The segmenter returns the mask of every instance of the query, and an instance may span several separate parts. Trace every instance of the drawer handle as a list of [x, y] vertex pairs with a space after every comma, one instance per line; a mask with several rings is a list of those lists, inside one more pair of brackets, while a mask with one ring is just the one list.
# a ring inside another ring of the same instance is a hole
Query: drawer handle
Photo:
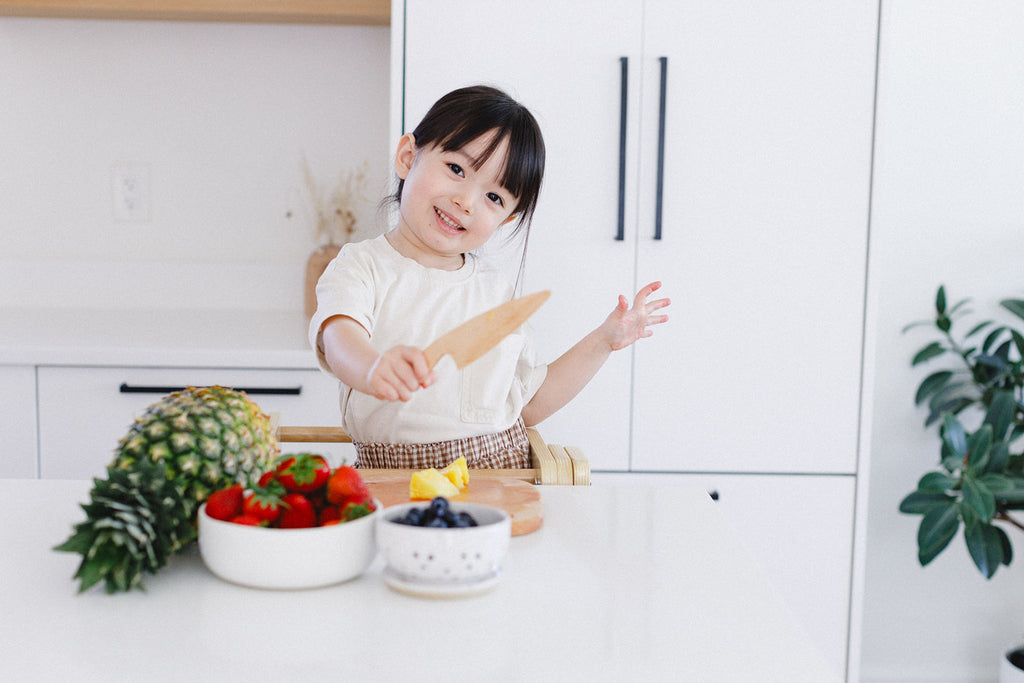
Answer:
[[663, 196], [664, 178], [665, 146], [666, 118], [667, 74], [668, 57], [660, 57], [660, 87], [657, 156], [656, 197], [656, 207], [654, 240], [662, 240], [662, 233]]
[[[167, 394], [183, 390], [186, 386], [166, 386], [132, 385], [122, 382], [118, 391], [123, 394]], [[302, 390], [301, 386], [295, 387], [232, 387], [236, 390], [251, 395], [300, 395]]]
[[626, 156], [628, 88], [628, 57], [620, 57], [620, 121], [618, 187], [618, 206], [617, 229], [615, 241], [624, 241], [625, 215]]
[[720, 497], [720, 493], [716, 490], [712, 490], [708, 492], [709, 497], [714, 501], [718, 501]]

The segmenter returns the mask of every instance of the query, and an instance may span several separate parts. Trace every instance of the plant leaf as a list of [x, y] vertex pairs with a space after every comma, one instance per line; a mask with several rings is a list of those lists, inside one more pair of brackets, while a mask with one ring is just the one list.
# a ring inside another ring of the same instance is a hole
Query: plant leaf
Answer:
[[1010, 332], [1016, 346], [1019, 354], [1024, 358], [1024, 335], [1015, 330], [1010, 329]]
[[1015, 315], [1023, 319], [1024, 319], [1024, 300], [1016, 299], [1007, 299], [1000, 302], [1001, 306]]
[[974, 403], [975, 399], [964, 397], [959, 397], [942, 403], [931, 406], [929, 416], [926, 420], [925, 426], [929, 426], [947, 414], [955, 415]]
[[911, 365], [913, 367], [930, 359], [946, 352], [946, 349], [938, 342], [932, 342], [916, 353], [912, 360]]
[[917, 540], [919, 549], [918, 558], [921, 565], [925, 566], [947, 547], [959, 528], [960, 524], [957, 507], [954, 503], [941, 506], [935, 506], [925, 514], [919, 527]]
[[989, 452], [992, 442], [992, 427], [988, 424], [984, 424], [968, 438], [967, 465], [978, 470], [983, 470], [988, 461]]
[[924, 475], [919, 481], [917, 491], [924, 493], [937, 493], [944, 494], [955, 487], [958, 480], [942, 472], [931, 472]]
[[928, 492], [914, 491], [907, 495], [901, 502], [899, 508], [900, 512], [908, 514], [923, 514], [927, 513], [933, 509], [939, 507], [943, 508], [955, 503], [955, 499], [945, 494]]
[[962, 459], [966, 456], [967, 450], [967, 437], [964, 429], [960, 422], [952, 415], [948, 414], [943, 416], [943, 424], [941, 430], [942, 441], [947, 445], [951, 453]]
[[991, 425], [993, 438], [998, 441], [1004, 440], [1010, 427], [1013, 423], [1014, 414], [1016, 410], [1016, 403], [1011, 391], [1003, 390], [998, 390], [994, 393], [983, 423]]
[[936, 312], [941, 316], [945, 313], [946, 305], [946, 297], [944, 287], [944, 285], [940, 285], [937, 291], [935, 303]]
[[925, 326], [930, 326], [934, 324], [934, 320], [921, 320], [919, 321], [915, 321], [906, 325], [902, 328], [901, 333], [905, 333], [913, 328]]
[[1004, 563], [1003, 548], [1003, 540], [996, 528], [988, 524], [968, 525], [965, 529], [965, 538], [969, 552], [976, 566], [986, 579], [990, 579], [994, 574], [1000, 565]]
[[991, 348], [995, 343], [999, 337], [1007, 328], [1004, 326], [1000, 326], [995, 328], [987, 335], [982, 344], [981, 349], [984, 354], [988, 354]]
[[1013, 504], [1024, 503], [1024, 481], [1017, 480], [1013, 490], [1000, 495], [1000, 498], [1008, 503]]
[[995, 473], [989, 473], [980, 478], [979, 482], [985, 486], [994, 496], [998, 497], [1004, 494], [1013, 492], [1015, 488], [1013, 480], [1001, 474]]
[[943, 370], [934, 373], [925, 378], [921, 383], [915, 396], [915, 405], [919, 405], [930, 396], [942, 390], [942, 389], [953, 375], [953, 371]]
[[990, 458], [987, 470], [990, 473], [994, 473], [999, 474], [1004, 472], [1009, 458], [1009, 444], [1005, 441], [998, 441], [993, 444], [989, 454]]
[[[970, 302], [970, 298], [966, 298], [954, 304], [949, 310], [947, 314], [951, 317], [961, 308], [966, 305]], [[971, 311], [965, 311], [966, 314]]]
[[965, 339], [969, 338], [973, 336], [981, 331], [993, 323], [992, 321], [983, 321], [970, 330], [965, 337]]
[[992, 493], [983, 483], [971, 477], [965, 476], [962, 481], [963, 504], [969, 507], [976, 513], [979, 520], [984, 523], [990, 522], [996, 513], [995, 499]]
[[1009, 566], [1013, 557], [1012, 545], [1009, 538], [1003, 529], [998, 527], [994, 527], [998, 533], [1002, 547], [1003, 564]]

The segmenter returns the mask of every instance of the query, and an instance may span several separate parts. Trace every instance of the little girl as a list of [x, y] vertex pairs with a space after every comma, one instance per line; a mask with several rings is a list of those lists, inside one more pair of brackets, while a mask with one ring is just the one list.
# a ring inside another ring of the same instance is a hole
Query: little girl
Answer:
[[470, 467], [521, 468], [530, 466], [526, 428], [540, 422], [570, 401], [590, 380], [611, 353], [653, 333], [647, 327], [668, 320], [652, 313], [669, 305], [669, 299], [647, 300], [661, 286], [657, 281], [642, 288], [631, 305], [621, 294], [617, 306], [602, 324], [548, 366], [536, 362], [527, 324], [480, 358], [460, 371], [447, 356], [431, 371], [421, 350], [442, 334], [478, 314], [514, 298], [514, 290], [500, 270], [485, 263], [473, 253], [499, 231], [529, 229], [539, 193], [544, 164], [544, 143], [535, 119], [522, 105], [495, 88], [480, 86], [455, 90], [437, 101], [417, 127], [399, 141], [394, 161], [399, 183], [394, 197], [400, 210], [397, 225], [381, 237], [347, 245], [328, 266], [316, 288], [318, 307], [308, 329], [320, 366], [340, 379], [342, 424], [357, 449], [357, 467], [410, 468], [442, 467], [464, 455]]

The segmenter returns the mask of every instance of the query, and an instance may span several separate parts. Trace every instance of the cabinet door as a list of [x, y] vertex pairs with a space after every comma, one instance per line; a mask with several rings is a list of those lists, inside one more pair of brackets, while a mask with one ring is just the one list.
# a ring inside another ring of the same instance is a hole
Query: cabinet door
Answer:
[[[324, 426], [341, 424], [336, 380], [317, 370], [145, 369], [129, 368], [39, 367], [39, 409], [40, 477], [77, 479], [103, 476], [120, 439], [146, 407], [159, 400], [164, 392], [147, 393], [121, 392], [122, 383], [134, 388], [218, 385], [245, 388], [300, 389], [299, 395], [250, 395], [263, 411], [281, 413], [281, 424], [299, 426]], [[312, 451], [324, 454], [335, 466], [343, 459], [353, 463], [355, 455], [351, 444], [321, 444], [281, 443], [282, 452]]]
[[852, 563], [855, 480], [854, 476], [744, 475], [675, 475], [594, 473], [592, 486], [599, 487], [618, 480], [648, 483], [654, 487], [696, 485], [714, 494], [720, 510], [783, 598], [806, 629], [810, 638], [820, 649], [839, 677], [846, 669], [850, 588]]
[[[674, 301], [671, 322], [636, 347], [633, 468], [656, 470], [814, 472], [854, 472], [856, 465], [878, 1], [824, 3], [814, 0], [779, 3], [689, 2], [647, 0], [645, 30], [638, 250], [638, 280], [662, 279]], [[660, 57], [667, 57], [662, 238], [654, 240]]]
[[[410, 132], [436, 98], [457, 87], [477, 83], [497, 85], [525, 104], [540, 122], [546, 145], [546, 174], [530, 237], [523, 292], [552, 289], [551, 299], [531, 318], [541, 360], [551, 361], [599, 324], [614, 307], [619, 293], [630, 295], [633, 285], [636, 143], [639, 125], [633, 115], [640, 104], [639, 63], [642, 12], [640, 2], [603, 3], [598, 11], [590, 1], [527, 0], [514, 6], [495, 1], [409, 0], [405, 3], [404, 126]], [[594, 467], [624, 469], [628, 462], [630, 353], [616, 353], [578, 399], [538, 427], [548, 442], [581, 446]], [[624, 239], [618, 241], [621, 57], [628, 57], [626, 185]], [[510, 250], [505, 258], [513, 266], [519, 266], [518, 254]]]
[[0, 366], [0, 443], [2, 447], [0, 454], [0, 478], [37, 478], [36, 388], [35, 368], [31, 366]]

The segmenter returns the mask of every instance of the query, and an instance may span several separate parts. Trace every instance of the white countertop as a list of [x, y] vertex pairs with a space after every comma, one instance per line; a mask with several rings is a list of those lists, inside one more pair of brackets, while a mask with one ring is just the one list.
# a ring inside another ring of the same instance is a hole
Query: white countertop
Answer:
[[306, 338], [306, 321], [302, 312], [188, 309], [137, 310], [29, 309], [0, 308], [0, 365], [85, 365], [108, 366], [273, 368], [317, 368]]
[[52, 551], [84, 516], [77, 504], [87, 499], [88, 481], [0, 480], [0, 537], [6, 550], [0, 557], [0, 636], [6, 652], [0, 659], [0, 680], [152, 681], [169, 680], [286, 680], [311, 679], [384, 682], [401, 680], [570, 681], [804, 681], [816, 683], [841, 680], [827, 665], [703, 490], [619, 485], [541, 488], [546, 522], [537, 533], [513, 538], [500, 583], [485, 595], [451, 600], [418, 599], [391, 591], [380, 578], [380, 558], [362, 577], [334, 587], [303, 591], [261, 591], [231, 585], [209, 574], [194, 548], [145, 581], [146, 591], [109, 596], [96, 588], [78, 596], [72, 577], [80, 556]]

